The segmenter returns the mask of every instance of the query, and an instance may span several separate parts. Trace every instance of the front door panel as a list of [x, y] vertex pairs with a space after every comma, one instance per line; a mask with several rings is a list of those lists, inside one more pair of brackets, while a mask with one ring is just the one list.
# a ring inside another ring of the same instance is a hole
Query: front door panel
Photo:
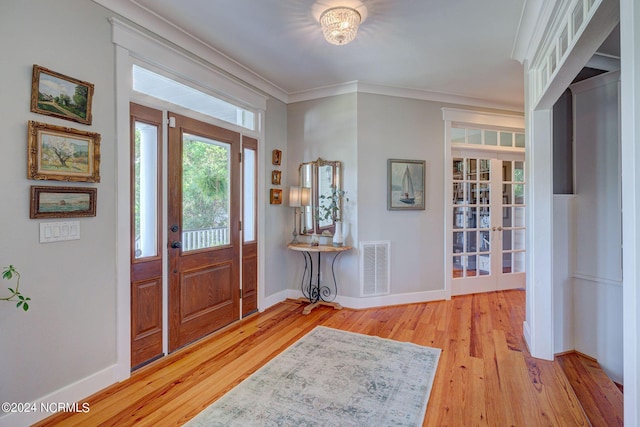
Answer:
[[169, 231], [169, 350], [172, 351], [212, 332], [238, 319], [240, 315], [239, 298], [239, 261], [240, 135], [235, 132], [171, 113], [170, 117], [175, 117], [176, 126], [169, 129], [169, 207], [168, 211]]

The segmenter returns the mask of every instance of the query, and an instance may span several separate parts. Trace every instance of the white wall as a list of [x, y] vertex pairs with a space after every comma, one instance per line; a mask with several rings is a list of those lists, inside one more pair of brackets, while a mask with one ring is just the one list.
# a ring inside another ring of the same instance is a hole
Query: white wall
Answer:
[[574, 129], [576, 214], [575, 219], [576, 232], [573, 304], [574, 310], [574, 333], [575, 349], [597, 359], [607, 374], [617, 382], [622, 382], [623, 373], [622, 306], [622, 245], [619, 122], [619, 72], [601, 75], [570, 86], [574, 99]]
[[[0, 401], [23, 402], [32, 401], [70, 384], [107, 371], [116, 362], [115, 201], [115, 165], [114, 49], [111, 40], [111, 27], [105, 9], [85, 0], [62, 0], [54, 2], [37, 0], [3, 2], [0, 17], [0, 38], [4, 41], [0, 49], [3, 101], [0, 105], [4, 136], [5, 161], [0, 170], [1, 201], [0, 216], [0, 265], [13, 264], [22, 273], [21, 292], [32, 299], [30, 311], [24, 313], [5, 301], [0, 303], [0, 349]], [[72, 184], [56, 181], [30, 181], [26, 179], [28, 119], [100, 133], [102, 137], [101, 145], [100, 184]], [[29, 219], [29, 189], [31, 185], [65, 185], [97, 188], [97, 217], [80, 219], [81, 240], [39, 244], [39, 224], [47, 221]], [[93, 124], [89, 126], [29, 112], [32, 67], [33, 63], [96, 85], [92, 103]], [[2, 280], [0, 290], [4, 295], [8, 283]], [[0, 417], [1, 426], [8, 417]], [[21, 425], [14, 418], [11, 425]]]
[[[117, 354], [121, 354], [122, 328], [117, 330], [118, 313], [128, 313], [128, 304], [116, 299], [116, 255], [124, 249], [116, 247], [116, 210], [117, 178], [116, 155], [119, 149], [129, 151], [128, 137], [116, 138], [115, 46], [112, 42], [111, 12], [89, 0], [64, 0], [53, 2], [41, 0], [17, 0], [3, 3], [0, 18], [0, 34], [5, 42], [0, 49], [4, 101], [0, 107], [5, 131], [7, 162], [0, 170], [1, 195], [0, 226], [0, 266], [15, 265], [22, 274], [21, 291], [33, 299], [28, 313], [17, 310], [12, 304], [0, 302], [0, 321], [4, 325], [0, 334], [0, 401], [19, 402], [75, 402], [122, 378], [123, 374]], [[102, 134], [100, 182], [96, 184], [69, 184], [53, 181], [39, 182], [26, 180], [28, 119], [95, 132]], [[98, 188], [97, 217], [80, 219], [81, 240], [43, 244], [38, 243], [39, 220], [29, 220], [29, 189], [30, 185], [67, 185]], [[32, 67], [34, 63], [76, 78], [94, 83], [93, 124], [89, 126], [29, 112]], [[263, 306], [282, 299], [286, 285], [282, 242], [276, 236], [283, 236], [286, 218], [280, 208], [265, 206], [260, 238], [267, 253], [262, 263], [265, 274], [264, 287], [267, 299]], [[270, 183], [271, 149], [286, 149], [286, 105], [272, 99], [267, 102], [264, 139], [258, 150], [269, 151], [259, 169]], [[43, 413], [0, 415], [0, 426], [27, 425], [48, 415]], [[10, 284], [1, 280], [0, 291]], [[125, 340], [127, 344], [129, 330], [125, 328]]]
[[553, 201], [553, 250], [554, 258], [553, 279], [553, 300], [554, 354], [575, 350], [574, 339], [574, 314], [573, 275], [575, 263], [575, 252], [576, 236], [575, 224], [576, 220], [575, 195], [555, 194]]
[[[343, 225], [345, 245], [358, 245], [358, 231], [357, 215], [359, 208], [357, 141], [357, 116], [358, 94], [348, 94], [289, 104], [287, 111], [288, 130], [287, 135], [287, 186], [298, 186], [298, 168], [300, 163], [314, 161], [320, 157], [326, 160], [340, 160], [343, 166], [343, 188], [347, 193], [344, 200]], [[340, 296], [358, 295], [358, 261], [356, 248], [341, 255], [335, 266]], [[300, 253], [290, 252], [287, 257], [287, 288], [299, 291], [303, 264], [303, 259]], [[293, 208], [283, 205], [288, 219], [287, 233], [283, 238], [283, 244], [291, 241], [293, 226]], [[326, 269], [328, 263], [323, 263]]]
[[[443, 204], [444, 190], [444, 122], [442, 118], [442, 103], [360, 93], [358, 100], [358, 164], [363, 166], [358, 170], [359, 213], [358, 218], [359, 237], [361, 241], [391, 240], [391, 293], [396, 295], [444, 290], [444, 208]], [[413, 159], [427, 161], [425, 210], [407, 211], [387, 211], [387, 159]], [[426, 300], [428, 296], [423, 294], [422, 299]]]
[[[335, 268], [340, 285], [338, 301], [347, 307], [359, 308], [433, 300], [446, 298], [445, 284], [444, 175], [445, 144], [442, 107], [458, 106], [437, 102], [363, 93], [322, 98], [288, 105], [288, 185], [298, 185], [297, 171], [300, 163], [321, 157], [331, 160], [341, 160], [344, 164], [344, 183], [349, 199], [345, 207], [347, 243], [356, 249], [345, 254]], [[387, 160], [392, 158], [426, 160], [426, 209], [415, 211], [387, 211]], [[360, 242], [391, 240], [391, 273], [390, 296], [360, 298], [358, 246]], [[299, 288], [302, 271], [302, 259], [297, 253], [288, 256], [288, 287], [293, 292]]]
[[[272, 98], [267, 102], [266, 123], [265, 127], [266, 139], [260, 148], [265, 150], [264, 178], [265, 186], [262, 190], [265, 195], [265, 219], [260, 237], [264, 239], [265, 249], [265, 293], [267, 300], [263, 306], [267, 307], [282, 300], [285, 296], [284, 292], [287, 286], [287, 270], [286, 266], [287, 256], [286, 244], [290, 235], [286, 234], [291, 224], [288, 205], [284, 204], [288, 201], [287, 197], [281, 205], [269, 205], [269, 188], [283, 188], [283, 194], [287, 194], [287, 163], [289, 154], [287, 147], [287, 106], [283, 103]], [[284, 173], [281, 179], [282, 186], [271, 185], [271, 174], [272, 170], [280, 170]], [[272, 158], [271, 154], [274, 149], [282, 150], [283, 156], [280, 167], [271, 164]]]
[[623, 277], [624, 381], [625, 388], [624, 397], [624, 420], [627, 425], [640, 425], [640, 407], [637, 403], [640, 398], [640, 371], [639, 366], [640, 358], [639, 343], [640, 317], [639, 313], [640, 303], [640, 293], [638, 289], [640, 261], [640, 185], [640, 151], [637, 146], [640, 139], [640, 122], [636, 119], [640, 106], [640, 8], [636, 0], [620, 0], [621, 60], [621, 151], [623, 226], [623, 247], [624, 279]]

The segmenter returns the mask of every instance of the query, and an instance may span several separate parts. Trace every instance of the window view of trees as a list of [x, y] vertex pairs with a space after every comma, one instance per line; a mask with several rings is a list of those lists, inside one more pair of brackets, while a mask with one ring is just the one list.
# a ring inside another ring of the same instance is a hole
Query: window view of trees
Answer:
[[[228, 244], [230, 190], [229, 186], [230, 166], [230, 149], [228, 145], [204, 138], [183, 134], [182, 185], [182, 230], [183, 250], [192, 250]], [[148, 240], [154, 238], [156, 217], [154, 211], [143, 212], [142, 199], [145, 192], [157, 190], [155, 184], [143, 183], [143, 163], [155, 162], [155, 159], [142, 159], [143, 132], [136, 125], [134, 145], [134, 211], [135, 251], [136, 257], [155, 255], [155, 240]], [[146, 253], [147, 245], [152, 252]]]
[[184, 135], [183, 142], [183, 231], [200, 229], [228, 227], [229, 217], [229, 147], [224, 144], [190, 135]]

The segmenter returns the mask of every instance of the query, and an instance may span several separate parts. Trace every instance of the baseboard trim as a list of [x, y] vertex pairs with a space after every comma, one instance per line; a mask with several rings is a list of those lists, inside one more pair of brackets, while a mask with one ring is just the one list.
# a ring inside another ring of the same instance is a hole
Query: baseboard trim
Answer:
[[528, 324], [525, 320], [523, 323], [523, 335], [525, 343], [530, 354], [531, 354], [531, 336], [530, 329]]
[[[443, 289], [436, 291], [429, 291], [401, 294], [395, 294], [372, 297], [355, 297], [339, 296], [334, 300], [344, 307], [358, 310], [398, 305], [446, 300], [446, 293]], [[299, 290], [293, 290], [289, 289], [287, 292], [287, 298], [292, 299], [302, 298], [304, 294]]]
[[572, 354], [576, 354], [584, 358], [592, 361], [598, 363], [597, 359], [589, 355], [588, 355], [576, 350], [569, 350], [561, 352], [555, 353], [554, 357], [559, 357], [568, 355]]
[[9, 413], [0, 418], [0, 427], [10, 427], [31, 425], [48, 417], [55, 414], [55, 412], [47, 412], [41, 409], [45, 409], [54, 404], [63, 403], [71, 407], [76, 402], [80, 402], [76, 409], [83, 411], [82, 401], [93, 394], [117, 382], [118, 382], [118, 365], [113, 365], [105, 369], [55, 391], [30, 403], [35, 410], [33, 412]]

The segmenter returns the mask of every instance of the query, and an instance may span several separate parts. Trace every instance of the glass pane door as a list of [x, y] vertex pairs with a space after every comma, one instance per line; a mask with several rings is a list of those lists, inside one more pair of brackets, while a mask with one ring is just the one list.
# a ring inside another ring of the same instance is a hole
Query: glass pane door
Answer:
[[503, 160], [502, 163], [503, 178], [502, 185], [503, 208], [502, 206], [502, 272], [506, 274], [512, 273], [525, 272], [525, 220], [524, 216], [525, 208], [525, 202], [524, 161]]
[[182, 196], [182, 248], [183, 252], [215, 247], [229, 244], [230, 176], [230, 145], [206, 138], [185, 133], [183, 137]]
[[453, 259], [453, 278], [483, 276], [491, 274], [491, 200], [491, 187], [490, 183], [491, 171], [491, 163], [490, 159], [470, 158], [453, 158], [453, 165]]
[[524, 160], [516, 160], [521, 156], [511, 155], [511, 160], [484, 158], [478, 156], [454, 156], [452, 160], [452, 231], [450, 253], [452, 264], [451, 276], [453, 295], [523, 287], [525, 266], [525, 224], [524, 219], [525, 203]]

